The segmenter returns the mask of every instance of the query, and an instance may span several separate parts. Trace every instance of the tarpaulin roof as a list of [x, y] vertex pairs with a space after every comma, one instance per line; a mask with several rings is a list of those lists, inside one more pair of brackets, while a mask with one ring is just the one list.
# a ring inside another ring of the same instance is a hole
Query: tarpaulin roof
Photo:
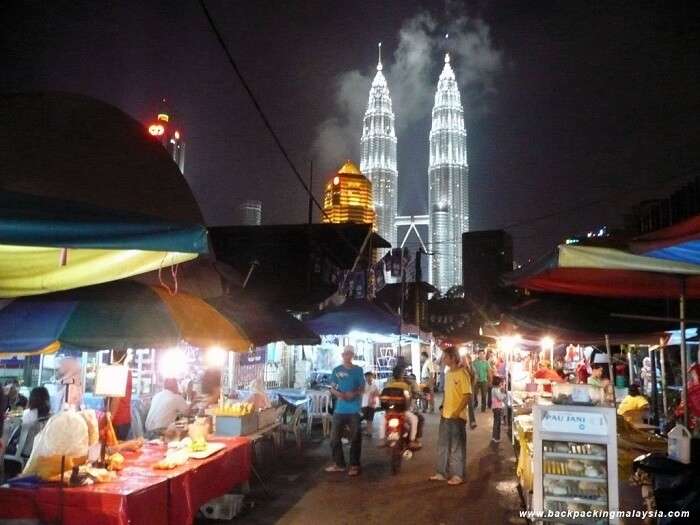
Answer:
[[630, 244], [632, 251], [651, 257], [668, 260], [696, 264], [700, 264], [700, 214], [678, 224], [635, 238]]
[[393, 314], [368, 301], [353, 299], [348, 299], [342, 305], [329, 308], [323, 311], [314, 317], [305, 321], [305, 325], [319, 335], [336, 335], [347, 334], [354, 331], [388, 335], [400, 333], [400, 317]]
[[658, 259], [634, 254], [617, 249], [589, 246], [560, 245], [553, 254], [513, 272], [505, 278], [506, 282], [520, 287], [536, 291], [609, 297], [677, 298], [684, 292], [687, 297], [700, 298], [700, 265]]
[[256, 347], [273, 342], [282, 341], [291, 345], [315, 345], [321, 343], [320, 337], [300, 321], [281, 309], [240, 296], [234, 292], [234, 294], [211, 299], [207, 301], [230, 320], [240, 326]]
[[[581, 344], [595, 344], [604, 342], [604, 335], [608, 335], [612, 343], [657, 344], [660, 338], [667, 338], [665, 331], [677, 327], [677, 322], [672, 320], [661, 322], [621, 317], [625, 315], [639, 315], [663, 317], [670, 319], [676, 315], [675, 303], [672, 307], [663, 300], [617, 299], [594, 297], [551, 295], [539, 295], [526, 298], [517, 305], [511, 307], [504, 317], [504, 321], [512, 326], [511, 330], [538, 338], [547, 335], [558, 341]], [[689, 304], [693, 312], [698, 309], [697, 301]]]
[[208, 251], [207, 233], [205, 227], [198, 225], [173, 223], [153, 217], [101, 209], [88, 205], [10, 192], [0, 191], [0, 297], [14, 297], [46, 293], [106, 282], [133, 276], [190, 260]]
[[184, 340], [196, 347], [219, 346], [230, 350], [247, 351], [252, 343], [241, 330], [203, 300], [184, 293], [171, 294], [162, 287], [152, 287], [129, 281], [111, 283], [44, 295], [18, 298], [7, 303], [0, 311], [0, 353], [36, 352], [55, 345], [83, 350], [96, 350], [114, 348], [159, 348], [173, 346]]

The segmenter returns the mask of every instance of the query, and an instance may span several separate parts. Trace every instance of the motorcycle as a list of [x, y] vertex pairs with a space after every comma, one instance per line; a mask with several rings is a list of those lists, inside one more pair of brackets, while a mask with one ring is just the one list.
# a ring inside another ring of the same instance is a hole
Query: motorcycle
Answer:
[[412, 458], [413, 453], [409, 447], [409, 425], [405, 414], [408, 402], [405, 396], [404, 391], [398, 388], [385, 388], [380, 395], [381, 406], [385, 413], [384, 423], [385, 427], [385, 446], [389, 456], [392, 474], [398, 474], [401, 464], [403, 458], [408, 459]]

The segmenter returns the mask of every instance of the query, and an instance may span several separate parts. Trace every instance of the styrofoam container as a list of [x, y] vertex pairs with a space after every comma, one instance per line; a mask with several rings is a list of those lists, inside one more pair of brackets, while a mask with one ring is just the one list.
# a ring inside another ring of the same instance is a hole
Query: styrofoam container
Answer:
[[199, 509], [206, 518], [216, 520], [231, 520], [239, 514], [242, 508], [245, 495], [241, 494], [227, 494], [208, 502]]
[[239, 416], [217, 415], [215, 422], [215, 435], [220, 436], [240, 436], [250, 434], [256, 432], [258, 428], [258, 414], [254, 412], [244, 416]]
[[691, 434], [687, 428], [681, 424], [677, 424], [667, 433], [668, 443], [668, 457], [683, 464], [689, 464], [691, 461]]

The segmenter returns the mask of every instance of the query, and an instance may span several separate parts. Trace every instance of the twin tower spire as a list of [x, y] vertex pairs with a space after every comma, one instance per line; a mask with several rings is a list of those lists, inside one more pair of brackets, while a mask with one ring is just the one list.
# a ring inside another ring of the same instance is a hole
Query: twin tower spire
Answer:
[[[429, 207], [427, 211], [430, 242], [427, 249], [432, 253], [431, 267], [432, 283], [443, 292], [462, 282], [461, 234], [469, 229], [468, 184], [468, 170], [464, 114], [456, 78], [450, 63], [450, 55], [446, 52], [443, 69], [438, 80], [432, 114], [432, 124], [429, 136], [429, 164], [428, 173]], [[377, 72], [372, 82], [366, 111], [364, 116], [361, 143], [361, 172], [372, 182], [377, 232], [397, 248], [398, 182], [397, 157], [397, 140], [395, 130], [395, 119], [388, 85], [383, 73], [381, 46], [379, 42]]]

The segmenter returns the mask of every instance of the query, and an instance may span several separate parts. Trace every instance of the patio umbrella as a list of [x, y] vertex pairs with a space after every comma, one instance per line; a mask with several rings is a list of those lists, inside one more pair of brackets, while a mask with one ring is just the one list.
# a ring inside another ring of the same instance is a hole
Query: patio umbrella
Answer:
[[240, 295], [240, 289], [232, 294], [206, 300], [228, 319], [242, 328], [252, 341], [256, 347], [273, 342], [282, 341], [290, 345], [317, 345], [321, 343], [320, 337], [300, 321], [285, 311]]
[[533, 264], [511, 273], [506, 277], [506, 281], [519, 287], [537, 291], [608, 297], [633, 298], [678, 298], [680, 303], [681, 359], [683, 385], [684, 421], [687, 426], [687, 360], [685, 340], [685, 302], [687, 298], [700, 298], [700, 265], [640, 255], [617, 249], [589, 246], [560, 245], [553, 254]]
[[19, 298], [9, 302], [0, 311], [0, 353], [14, 353], [35, 352], [56, 346], [81, 350], [96, 350], [116, 348], [159, 348], [173, 346], [184, 340], [193, 346], [204, 348], [215, 345], [232, 351], [245, 352], [253, 345], [245, 333], [203, 300], [185, 293], [170, 294], [165, 288], [142, 285], [128, 280], [111, 283], [44, 295]]
[[401, 323], [399, 317], [383, 309], [368, 301], [353, 299], [348, 299], [342, 305], [329, 308], [321, 312], [312, 318], [305, 321], [305, 325], [319, 335], [334, 335], [347, 334], [353, 331], [388, 335], [393, 334], [399, 336]]
[[0, 191], [0, 299], [47, 293], [116, 280], [170, 266], [196, 258], [198, 254], [208, 252], [207, 231], [203, 226], [194, 224], [179, 224], [148, 216], [102, 209], [89, 205], [5, 191]]

